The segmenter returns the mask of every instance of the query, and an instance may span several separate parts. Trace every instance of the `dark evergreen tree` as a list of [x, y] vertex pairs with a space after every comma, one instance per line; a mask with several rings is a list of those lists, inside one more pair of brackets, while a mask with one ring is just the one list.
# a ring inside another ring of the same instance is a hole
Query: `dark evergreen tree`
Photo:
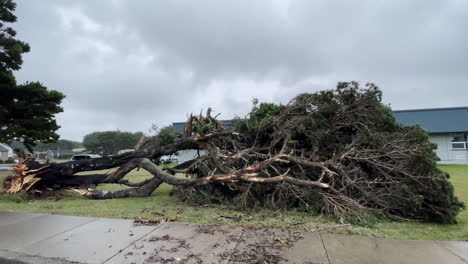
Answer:
[[0, 0], [0, 142], [8, 142], [12, 140], [17, 140], [21, 142], [30, 150], [38, 142], [55, 142], [59, 137], [55, 132], [59, 127], [54, 119], [56, 114], [64, 110], [59, 106], [65, 95], [57, 91], [49, 90], [39, 82], [28, 82], [24, 84], [18, 85], [13, 74], [13, 70], [19, 70], [23, 62], [22, 58], [22, 54], [30, 51], [29, 45], [15, 38], [16, 33], [8, 24], [16, 22], [17, 18], [13, 13], [17, 5], [11, 0]]

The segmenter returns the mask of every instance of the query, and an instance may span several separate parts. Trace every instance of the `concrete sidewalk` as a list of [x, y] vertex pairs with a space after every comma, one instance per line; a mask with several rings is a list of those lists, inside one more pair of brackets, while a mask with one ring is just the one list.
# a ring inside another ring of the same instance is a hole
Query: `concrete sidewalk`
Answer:
[[313, 232], [295, 232], [286, 230], [243, 228], [209, 225], [199, 225], [176, 222], [153, 225], [137, 225], [131, 220], [110, 219], [23, 213], [15, 212], [0, 212], [0, 263], [162, 263], [331, 263], [335, 264], [346, 263], [422, 263], [426, 264], [437, 263], [468, 263], [468, 242], [448, 241], [422, 241], [372, 238], [368, 237], [339, 235]]

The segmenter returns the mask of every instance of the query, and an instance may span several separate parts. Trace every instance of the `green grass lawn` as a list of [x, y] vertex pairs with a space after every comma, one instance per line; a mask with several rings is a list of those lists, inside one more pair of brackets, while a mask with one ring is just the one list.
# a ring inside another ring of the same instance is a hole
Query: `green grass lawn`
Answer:
[[[105, 200], [93, 200], [82, 197], [72, 191], [65, 191], [63, 199], [50, 198], [39, 200], [30, 200], [26, 194], [12, 194], [0, 196], [0, 210], [9, 210], [30, 212], [101, 217], [152, 220], [163, 220], [167, 218], [176, 218], [180, 221], [199, 223], [210, 223], [240, 226], [287, 227], [304, 230], [315, 230], [329, 227], [338, 224], [323, 216], [312, 216], [306, 213], [290, 210], [280, 210], [276, 211], [270, 210], [247, 210], [241, 211], [219, 206], [199, 206], [189, 205], [179, 201], [174, 197], [170, 195], [171, 186], [163, 184], [150, 197], [142, 198], [132, 198]], [[371, 236], [417, 239], [460, 240], [468, 240], [468, 210], [461, 212], [458, 217], [459, 225], [446, 225], [415, 222], [381, 222], [372, 228], [355, 226], [345, 229], [337, 229], [332, 232], [366, 235]], [[468, 205], [468, 165], [440, 165], [441, 169], [451, 174], [451, 180], [454, 185], [457, 196]], [[134, 170], [126, 178], [136, 182], [151, 176], [143, 170], [138, 171]], [[114, 190], [125, 187], [117, 185], [104, 185], [100, 188], [107, 190]], [[0, 170], [0, 183], [9, 172]]]

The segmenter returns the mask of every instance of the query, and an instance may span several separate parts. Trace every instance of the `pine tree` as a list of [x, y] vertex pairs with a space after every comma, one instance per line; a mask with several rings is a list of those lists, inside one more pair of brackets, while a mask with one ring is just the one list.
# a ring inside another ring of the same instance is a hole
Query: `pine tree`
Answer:
[[37, 142], [54, 142], [60, 137], [55, 133], [59, 127], [55, 120], [55, 114], [62, 112], [64, 110], [59, 106], [65, 95], [57, 91], [49, 90], [39, 82], [29, 82], [18, 85], [12, 71], [19, 70], [23, 62], [22, 58], [22, 54], [30, 51], [30, 45], [15, 38], [16, 32], [8, 25], [17, 21], [17, 17], [13, 13], [17, 5], [11, 0], [0, 0], [0, 142], [7, 142], [11, 140], [17, 140], [21, 142], [30, 150]]

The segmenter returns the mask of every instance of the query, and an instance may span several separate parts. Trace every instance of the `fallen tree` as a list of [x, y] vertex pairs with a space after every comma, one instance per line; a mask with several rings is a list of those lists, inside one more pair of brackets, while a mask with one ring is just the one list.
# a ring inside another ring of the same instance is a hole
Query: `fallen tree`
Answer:
[[[337, 89], [310, 94], [300, 94], [285, 105], [279, 105], [254, 102], [254, 107], [247, 117], [234, 120], [234, 130], [224, 128], [221, 122], [211, 115], [211, 109], [204, 115], [191, 115], [185, 125], [183, 133], [176, 135], [169, 129], [163, 129], [157, 136], [142, 139], [134, 152], [96, 159], [49, 164], [40, 164], [29, 158], [14, 168], [14, 176], [4, 183], [9, 192], [27, 191], [35, 193], [47, 189], [60, 189], [73, 188], [86, 197], [100, 199], [149, 196], [162, 182], [175, 186], [175, 195], [184, 201], [228, 203], [243, 207], [302, 208], [306, 210], [329, 215], [346, 222], [365, 222], [382, 216], [445, 223], [455, 223], [457, 214], [465, 206], [454, 195], [452, 186], [448, 179], [449, 175], [436, 168], [437, 157], [434, 152], [435, 145], [430, 142], [426, 133], [418, 126], [403, 126], [396, 122], [390, 108], [381, 103], [382, 92], [373, 84], [369, 84], [363, 89], [355, 82], [338, 84]], [[163, 169], [156, 164], [162, 156], [193, 149], [202, 150], [205, 154], [175, 167]], [[153, 178], [138, 183], [130, 182], [123, 177], [137, 167], [152, 173]], [[128, 185], [128, 189], [112, 192], [97, 190], [96, 185], [110, 183]], [[84, 171], [94, 171], [113, 168], [115, 172], [107, 174], [75, 175]], [[187, 178], [176, 177], [177, 172], [185, 174]]]

